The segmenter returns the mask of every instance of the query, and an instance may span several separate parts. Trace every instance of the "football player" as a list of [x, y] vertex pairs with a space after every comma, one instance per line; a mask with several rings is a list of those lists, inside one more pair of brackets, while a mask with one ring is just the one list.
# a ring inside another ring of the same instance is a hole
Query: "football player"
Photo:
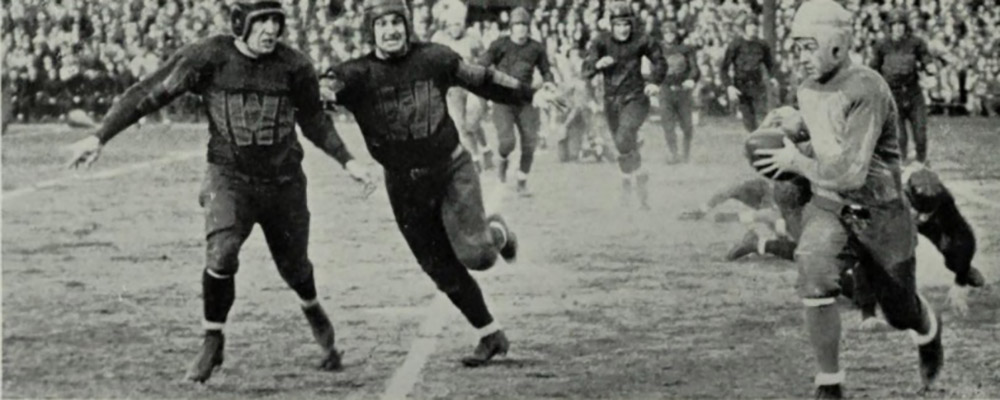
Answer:
[[[637, 18], [629, 4], [625, 2], [615, 1], [607, 5], [612, 27], [611, 35], [603, 34], [595, 38], [589, 49], [584, 66], [584, 75], [587, 80], [601, 73], [604, 79], [605, 115], [619, 154], [618, 161], [622, 177], [622, 198], [624, 203], [629, 203], [634, 186], [638, 195], [641, 208], [648, 209], [648, 175], [642, 168], [638, 132], [648, 115], [650, 106], [649, 96], [657, 95], [664, 75], [663, 58], [660, 45], [644, 34]], [[650, 83], [644, 80], [641, 70], [641, 61], [645, 56], [651, 64]]]
[[901, 181], [900, 155], [896, 122], [897, 109], [888, 85], [878, 73], [867, 67], [852, 64], [849, 56], [853, 22], [852, 14], [833, 0], [815, 0], [801, 4], [795, 15], [791, 29], [798, 62], [806, 77], [799, 87], [797, 97], [812, 150], [808, 157], [788, 138], [783, 148], [755, 150], [764, 158], [753, 163], [765, 174], [791, 172], [810, 180], [813, 195], [803, 210], [802, 230], [795, 257], [799, 270], [798, 291], [805, 307], [805, 324], [817, 362], [816, 391], [817, 398], [842, 398], [845, 375], [839, 361], [841, 322], [835, 299], [841, 293], [840, 272], [861, 260], [877, 301], [890, 325], [897, 329], [909, 331], [918, 350], [923, 387], [928, 390], [939, 375], [944, 363], [941, 318], [916, 289], [914, 252], [916, 232]]
[[325, 356], [320, 367], [329, 370], [341, 369], [341, 356], [335, 346], [334, 328], [317, 298], [312, 264], [307, 255], [310, 216], [306, 199], [306, 182], [301, 165], [303, 151], [294, 129], [297, 123], [303, 135], [344, 166], [353, 178], [370, 186], [369, 173], [355, 161], [322, 108], [317, 74], [307, 56], [279, 41], [285, 27], [285, 14], [278, 0], [241, 0], [233, 5], [230, 19], [233, 34], [212, 36], [181, 48], [159, 70], [125, 90], [93, 134], [75, 144], [70, 167], [90, 166], [99, 156], [106, 143], [145, 115], [155, 112], [183, 94], [194, 93], [202, 96], [209, 120], [208, 169], [199, 202], [204, 207], [206, 224], [206, 266], [202, 275], [204, 311], [204, 336], [202, 348], [187, 372], [186, 379], [204, 383], [223, 362], [224, 338], [223, 330], [235, 298], [235, 275], [239, 267], [238, 252], [256, 224], [260, 225], [280, 275], [301, 299], [303, 311]]
[[509, 343], [504, 332], [487, 307], [481, 289], [469, 270], [483, 271], [494, 265], [499, 254], [509, 263], [515, 259], [518, 246], [514, 233], [498, 213], [486, 217], [479, 178], [469, 153], [459, 142], [458, 132], [446, 107], [447, 91], [454, 86], [459, 86], [478, 96], [503, 104], [556, 103], [556, 95], [550, 88], [534, 92], [526, 83], [492, 68], [466, 62], [458, 53], [440, 44], [419, 42], [414, 36], [410, 12], [404, 0], [366, 0], [363, 5], [363, 32], [374, 45], [374, 52], [334, 67], [330, 78], [336, 82], [335, 101], [354, 114], [371, 155], [384, 167], [387, 193], [399, 228], [420, 266], [480, 334], [480, 341], [472, 354], [461, 361], [468, 366], [479, 366], [508, 351]]

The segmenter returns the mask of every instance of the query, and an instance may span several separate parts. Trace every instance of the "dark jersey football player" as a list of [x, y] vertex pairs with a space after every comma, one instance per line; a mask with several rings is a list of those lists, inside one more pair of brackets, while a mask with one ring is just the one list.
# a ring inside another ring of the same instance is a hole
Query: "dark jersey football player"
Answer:
[[[461, 86], [475, 95], [503, 104], [531, 103], [533, 92], [525, 83], [491, 68], [465, 62], [459, 54], [444, 45], [420, 42], [415, 39], [409, 10], [403, 0], [367, 0], [364, 4], [363, 32], [374, 45], [374, 51], [360, 58], [346, 62], [332, 69], [335, 101], [354, 114], [371, 156], [384, 167], [387, 192], [399, 228], [421, 267], [478, 331], [481, 339], [473, 354], [461, 360], [468, 366], [479, 366], [509, 349], [509, 342], [487, 307], [481, 289], [468, 270], [486, 270], [495, 264], [498, 254], [510, 263], [516, 256], [517, 244], [514, 234], [498, 214], [485, 215], [479, 178], [469, 153], [460, 143], [458, 131], [447, 110], [446, 100], [449, 87]], [[553, 91], [543, 90], [535, 94], [538, 101], [555, 99]]]
[[[700, 77], [700, 72], [698, 68], [695, 47], [683, 44], [676, 25], [671, 22], [663, 26], [663, 55], [665, 59], [665, 77], [661, 87], [659, 100], [661, 112], [661, 121], [669, 151], [667, 162], [671, 164], [689, 161], [690, 147], [694, 132], [692, 120], [693, 108], [692, 91]], [[682, 154], [678, 155], [677, 137], [675, 128], [679, 125], [683, 133]]]
[[[588, 52], [584, 66], [584, 78], [591, 79], [599, 73], [603, 75], [606, 119], [619, 153], [618, 163], [622, 174], [623, 199], [627, 202], [635, 185], [642, 208], [648, 209], [648, 175], [642, 168], [638, 137], [638, 131], [648, 116], [650, 105], [649, 96], [656, 95], [663, 78], [663, 58], [660, 45], [642, 33], [642, 28], [628, 3], [616, 1], [607, 5], [613, 31], [609, 34], [603, 34], [595, 39]], [[652, 63], [650, 82], [646, 82], [641, 71], [641, 61], [644, 56]]]
[[758, 23], [751, 17], [744, 26], [744, 36], [737, 38], [729, 44], [724, 55], [721, 67], [721, 79], [731, 99], [738, 101], [738, 106], [745, 129], [749, 132], [756, 130], [767, 111], [767, 86], [764, 77], [764, 71], [772, 77], [769, 82], [773, 85], [777, 84], [773, 77], [775, 72], [772, 51], [769, 45], [758, 37]]
[[222, 364], [224, 344], [223, 328], [235, 299], [235, 282], [240, 248], [256, 224], [260, 225], [281, 276], [302, 300], [302, 309], [318, 342], [325, 353], [321, 368], [335, 370], [341, 367], [340, 356], [335, 346], [333, 326], [317, 299], [312, 265], [307, 255], [310, 215], [306, 200], [306, 183], [301, 165], [303, 150], [295, 132], [296, 123], [307, 138], [345, 167], [355, 179], [368, 183], [368, 175], [353, 159], [322, 108], [317, 74], [306, 56], [278, 41], [284, 29], [284, 12], [279, 1], [249, 0], [235, 3], [231, 17], [233, 34], [210, 37], [181, 48], [156, 72], [126, 90], [92, 135], [75, 144], [71, 167], [88, 166], [96, 160], [107, 142], [145, 115], [156, 111], [184, 93], [201, 95], [209, 121], [208, 168], [200, 199], [206, 218], [206, 266], [202, 278], [205, 336], [201, 351], [188, 371], [186, 379], [199, 382], [209, 379], [214, 369]]
[[919, 73], [932, 65], [932, 57], [924, 40], [912, 35], [907, 20], [907, 12], [900, 10], [890, 13], [888, 23], [891, 29], [890, 36], [875, 45], [870, 66], [881, 74], [888, 83], [899, 109], [898, 122], [900, 130], [899, 138], [901, 154], [905, 160], [908, 156], [909, 135], [907, 129], [913, 134], [917, 162], [926, 162], [927, 152], [927, 106], [919, 80]]
[[[510, 36], [497, 39], [491, 44], [482, 61], [483, 65], [492, 67], [511, 76], [528, 85], [532, 84], [534, 70], [538, 70], [544, 82], [549, 83], [553, 82], [553, 77], [544, 45], [529, 37], [530, 14], [526, 9], [519, 7], [512, 11], [510, 18], [511, 32]], [[535, 148], [539, 139], [540, 118], [539, 111], [531, 103], [522, 104], [498, 104], [494, 106], [493, 115], [499, 143], [499, 153], [501, 157], [499, 175], [502, 182], [506, 180], [506, 171], [508, 167], [508, 156], [513, 152], [516, 139], [514, 132], [515, 125], [520, 135], [521, 158], [517, 175], [517, 190], [521, 193], [527, 193], [527, 178], [533, 164]]]

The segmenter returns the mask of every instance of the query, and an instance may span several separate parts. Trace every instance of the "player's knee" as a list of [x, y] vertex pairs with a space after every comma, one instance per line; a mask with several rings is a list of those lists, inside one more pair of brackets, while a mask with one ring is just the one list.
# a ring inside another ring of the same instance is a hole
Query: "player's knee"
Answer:
[[313, 266], [307, 258], [302, 257], [297, 259], [276, 260], [276, 266], [282, 278], [289, 286], [294, 288], [303, 284], [307, 284], [313, 280]]
[[497, 250], [492, 243], [484, 243], [477, 246], [469, 246], [460, 250], [456, 249], [456, 255], [460, 263], [467, 268], [476, 271], [481, 271], [489, 269], [496, 263], [498, 256]]
[[238, 238], [220, 237], [211, 237], [208, 242], [206, 258], [206, 268], [217, 274], [229, 276], [233, 275], [238, 271], [239, 265], [238, 253], [242, 242]]
[[798, 294], [806, 306], [822, 306], [832, 302], [842, 291], [840, 274], [835, 266], [829, 265], [822, 260], [812, 257], [807, 254], [796, 253], [796, 261], [799, 266], [799, 275], [797, 285]]

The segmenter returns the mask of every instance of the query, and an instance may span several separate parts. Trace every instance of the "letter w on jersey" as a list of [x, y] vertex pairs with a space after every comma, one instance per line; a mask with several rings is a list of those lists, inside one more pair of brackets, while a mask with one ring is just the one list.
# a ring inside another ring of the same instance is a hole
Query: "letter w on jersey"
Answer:
[[212, 122], [222, 134], [238, 146], [261, 145], [271, 145], [282, 141], [294, 132], [294, 110], [291, 106], [289, 97], [254, 93], [235, 93], [215, 92], [207, 95]]
[[398, 86], [382, 86], [377, 91], [377, 109], [386, 125], [384, 141], [402, 141], [411, 139], [424, 139], [431, 135], [435, 130], [438, 123], [443, 119], [445, 110], [444, 99], [440, 89], [434, 86], [433, 81], [419, 81], [408, 85]]

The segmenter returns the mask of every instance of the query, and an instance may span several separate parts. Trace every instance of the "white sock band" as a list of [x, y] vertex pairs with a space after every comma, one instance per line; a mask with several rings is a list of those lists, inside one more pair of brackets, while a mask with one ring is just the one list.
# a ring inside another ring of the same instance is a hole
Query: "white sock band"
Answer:
[[526, 181], [528, 178], [528, 174], [524, 172], [519, 170], [517, 173], [517, 179], [520, 181]]
[[814, 383], [818, 386], [842, 384], [845, 381], [846, 377], [845, 371], [841, 370], [841, 371], [834, 373], [818, 373], [815, 377]]
[[819, 307], [831, 305], [835, 303], [836, 299], [831, 297], [829, 298], [803, 298], [802, 300], [803, 304], [807, 307]]
[[477, 328], [477, 332], [481, 338], [488, 336], [502, 329], [501, 328], [500, 324], [495, 321], [481, 328]]
[[302, 308], [308, 308], [316, 306], [319, 304], [318, 299], [313, 298], [315, 299], [306, 300], [302, 300]]
[[202, 326], [204, 330], [216, 330], [220, 331], [224, 329], [225, 323], [213, 322], [205, 320], [202, 321]]
[[216, 279], [228, 279], [232, 277], [232, 275], [222, 275], [210, 269], [206, 268], [205, 270], [208, 275]]
[[765, 255], [766, 253], [766, 243], [769, 240], [763, 237], [759, 237], [758, 239], [757, 248], [757, 253], [760, 255]]
[[787, 222], [782, 217], [775, 222], [775, 230], [778, 235], [783, 236], [788, 236], [787, 226]]
[[911, 338], [917, 346], [925, 345], [933, 341], [936, 337], [939, 325], [936, 315], [928, 302], [923, 297], [918, 295], [925, 311], [930, 319], [930, 328], [927, 333], [922, 335], [913, 329], [909, 331]]
[[498, 222], [493, 222], [489, 223], [490, 228], [495, 228], [501, 232], [503, 237], [503, 243], [506, 244], [508, 236], [507, 230], [506, 229], [503, 225]]

